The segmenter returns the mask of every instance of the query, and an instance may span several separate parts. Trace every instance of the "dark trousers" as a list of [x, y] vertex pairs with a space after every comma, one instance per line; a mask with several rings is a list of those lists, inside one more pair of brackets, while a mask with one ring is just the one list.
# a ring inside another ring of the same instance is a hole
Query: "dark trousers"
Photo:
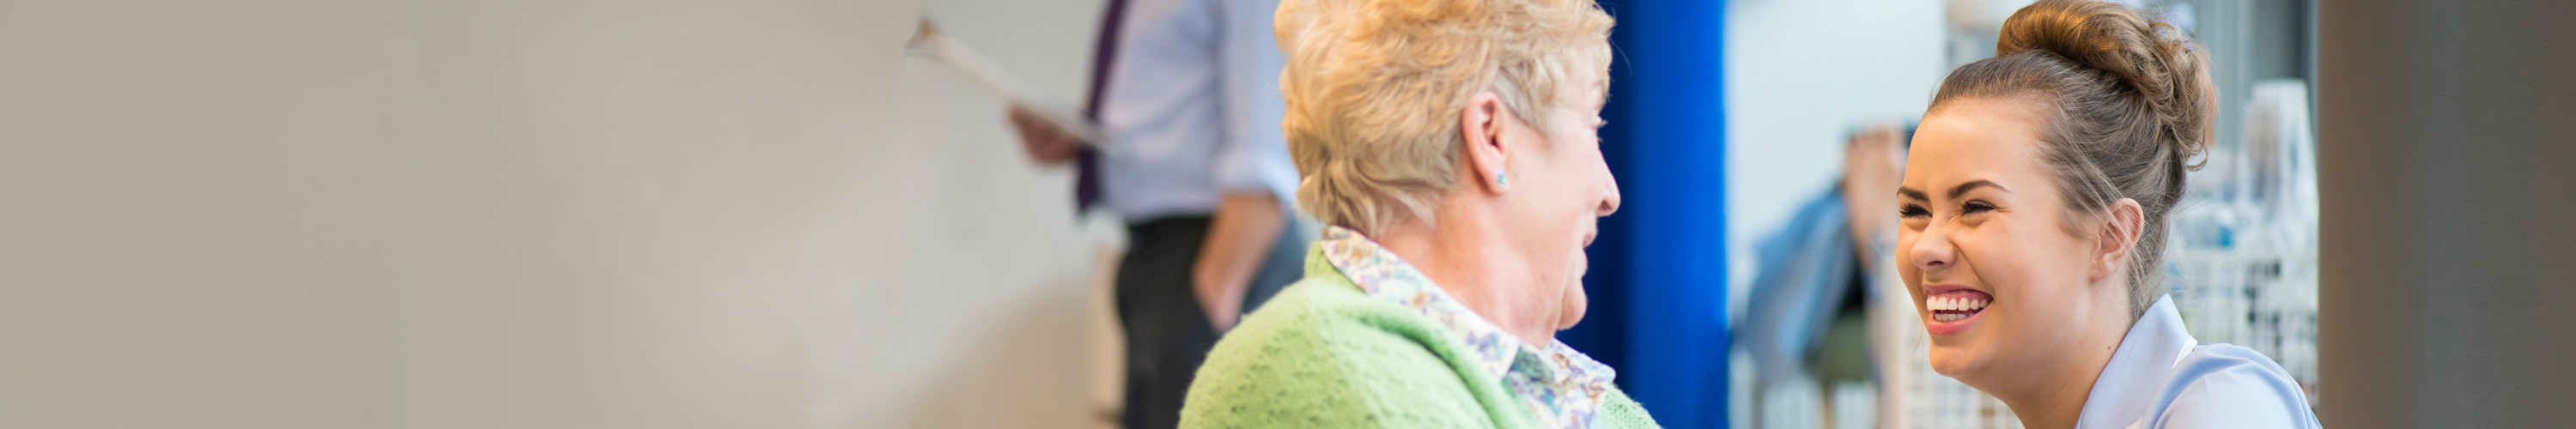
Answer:
[[[1118, 269], [1115, 280], [1116, 307], [1127, 340], [1124, 427], [1130, 429], [1176, 428], [1189, 384], [1218, 338], [1193, 290], [1192, 272], [1211, 223], [1207, 216], [1161, 218], [1129, 225], [1129, 248]], [[1243, 311], [1249, 312], [1299, 276], [1306, 239], [1287, 229], [1247, 291]]]

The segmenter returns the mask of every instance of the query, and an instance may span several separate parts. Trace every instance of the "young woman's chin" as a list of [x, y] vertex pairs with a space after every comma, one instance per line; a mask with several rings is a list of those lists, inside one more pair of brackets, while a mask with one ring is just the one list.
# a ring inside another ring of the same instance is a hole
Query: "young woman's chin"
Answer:
[[1967, 356], [1968, 352], [1963, 347], [1955, 346], [1944, 347], [1935, 345], [1931, 350], [1929, 354], [1930, 365], [1937, 374], [1954, 378], [1961, 378], [1971, 373], [1974, 366], [1970, 364], [1971, 359]]
[[1988, 348], [1971, 338], [1955, 337], [1937, 341], [1929, 349], [1929, 363], [1936, 373], [1959, 380], [1974, 387], [1975, 383], [1969, 381], [1978, 379], [1989, 370], [1995, 360]]

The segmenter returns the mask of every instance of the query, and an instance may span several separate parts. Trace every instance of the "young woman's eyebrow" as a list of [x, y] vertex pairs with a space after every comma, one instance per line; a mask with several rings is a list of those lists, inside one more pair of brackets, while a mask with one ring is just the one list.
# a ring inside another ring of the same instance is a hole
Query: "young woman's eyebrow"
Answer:
[[[1986, 180], [1975, 180], [1958, 185], [1954, 187], [1948, 192], [1948, 196], [1953, 199], [1958, 198], [1969, 191], [1981, 187], [1990, 187], [2003, 192], [2010, 193], [2008, 189], [1996, 183]], [[1916, 195], [1920, 195], [1919, 191]]]
[[[1982, 187], [1990, 187], [2003, 192], [2010, 193], [2009, 189], [1988, 180], [1975, 180], [1955, 186], [1947, 193], [1950, 198], [1957, 198], [1971, 190]], [[1911, 198], [1917, 200], [1929, 200], [1928, 196], [1925, 192], [1907, 187], [1900, 186], [1896, 192], [1900, 197]]]

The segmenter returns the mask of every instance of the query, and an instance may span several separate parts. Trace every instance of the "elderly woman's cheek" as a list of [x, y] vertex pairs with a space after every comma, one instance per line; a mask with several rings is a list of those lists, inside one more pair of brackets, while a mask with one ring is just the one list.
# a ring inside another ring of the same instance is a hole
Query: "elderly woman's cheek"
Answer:
[[1564, 295], [1560, 303], [1561, 304], [1559, 322], [1557, 327], [1559, 330], [1571, 328], [1581, 321], [1588, 311], [1588, 296], [1580, 280], [1580, 269], [1576, 278], [1566, 283]]

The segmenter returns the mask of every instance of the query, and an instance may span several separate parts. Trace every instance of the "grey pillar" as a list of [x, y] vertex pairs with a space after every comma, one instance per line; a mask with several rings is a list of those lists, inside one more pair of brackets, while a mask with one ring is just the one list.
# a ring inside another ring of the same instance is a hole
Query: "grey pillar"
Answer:
[[2576, 424], [2576, 2], [2560, 0], [2468, 1], [2442, 0], [2327, 1], [2318, 6], [2319, 159], [2322, 199], [2319, 418], [2327, 427], [2569, 427]]

